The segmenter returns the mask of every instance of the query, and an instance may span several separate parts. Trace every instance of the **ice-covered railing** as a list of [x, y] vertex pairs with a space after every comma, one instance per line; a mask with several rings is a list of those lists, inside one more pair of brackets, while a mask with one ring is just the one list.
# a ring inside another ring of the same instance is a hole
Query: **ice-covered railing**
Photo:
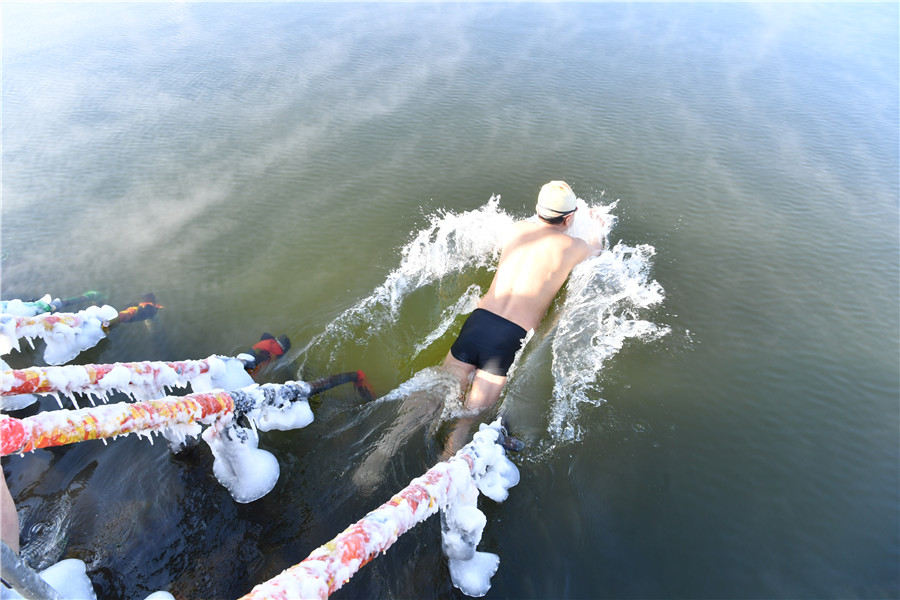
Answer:
[[[39, 394], [55, 394], [62, 408], [60, 395], [67, 396], [78, 409], [74, 394], [86, 394], [93, 406], [95, 397], [106, 403], [109, 393], [121, 391], [141, 401], [165, 396], [166, 389], [183, 388], [190, 383], [195, 391], [205, 391], [217, 388], [228, 390], [247, 386], [253, 383], [252, 378], [244, 372], [245, 364], [237, 358], [211, 356], [205, 359], [168, 362], [145, 361], [141, 362], [35, 367], [17, 370], [4, 369], [0, 375], [0, 394], [3, 398], [5, 409], [7, 398]], [[14, 405], [20, 407], [29, 403], [27, 399]]]
[[81, 295], [62, 299], [54, 299], [48, 294], [37, 300], [30, 301], [18, 299], [0, 301], [0, 312], [22, 316], [33, 316], [42, 313], [56, 312], [75, 305], [87, 303], [99, 304], [103, 299], [103, 295], [96, 291], [88, 291]]
[[92, 306], [76, 313], [43, 313], [32, 316], [23, 316], [8, 314], [0, 314], [0, 354], [7, 354], [12, 350], [21, 350], [19, 340], [24, 338], [34, 348], [33, 340], [38, 337], [45, 341], [44, 359], [48, 364], [59, 365], [73, 359], [81, 352], [92, 347], [105, 337], [110, 321], [118, 316], [119, 312], [108, 304], [101, 307]]
[[51, 301], [48, 296], [39, 301], [25, 302], [18, 300], [3, 301], [0, 307], [0, 355], [5, 355], [14, 350], [21, 351], [19, 340], [24, 338], [34, 350], [34, 338], [40, 338], [45, 342], [44, 361], [51, 365], [61, 365], [73, 359], [81, 352], [94, 346], [107, 335], [110, 328], [121, 323], [150, 319], [162, 307], [156, 303], [153, 294], [146, 294], [141, 302], [120, 311], [108, 305], [88, 307], [76, 313], [52, 312], [58, 307], [70, 304], [72, 300], [95, 299], [95, 295], [86, 295], [65, 301], [56, 300]]
[[519, 482], [518, 469], [506, 457], [499, 442], [504, 434], [499, 419], [491, 425], [482, 424], [474, 439], [449, 460], [439, 463], [417, 478], [390, 500], [349, 527], [332, 540], [311, 553], [304, 561], [287, 569], [274, 578], [255, 587], [243, 600], [306, 598], [326, 598], [346, 583], [353, 574], [379, 554], [385, 552], [402, 534], [440, 510], [442, 517], [442, 548], [448, 559], [452, 583], [468, 596], [484, 596], [490, 588], [490, 579], [499, 567], [499, 556], [476, 551], [487, 519], [477, 506], [479, 490], [494, 501], [501, 502], [508, 496], [508, 489]]
[[[289, 382], [285, 384], [254, 385], [231, 391], [218, 390], [134, 403], [119, 403], [74, 410], [47, 411], [21, 419], [0, 415], [0, 456], [95, 439], [104, 439], [134, 433], [152, 438], [153, 433], [160, 433], [174, 446], [183, 444], [189, 436], [200, 435], [209, 444], [214, 456], [214, 473], [236, 501], [246, 503], [262, 497], [274, 487], [279, 475], [278, 460], [267, 451], [258, 448], [258, 430], [288, 430], [304, 427], [314, 420], [307, 400], [313, 388], [305, 382]], [[238, 424], [239, 416], [247, 417], [249, 428]], [[209, 425], [203, 431], [201, 424]]]
[[[124, 363], [76, 365], [8, 369], [0, 360], [0, 409], [9, 411], [23, 408], [34, 402], [38, 394], [55, 395], [62, 409], [61, 395], [68, 397], [76, 408], [80, 408], [74, 394], [85, 394], [93, 406], [95, 397], [106, 403], [111, 392], [121, 391], [138, 400], [162, 398], [169, 389], [186, 387], [189, 383], [195, 393], [215, 389], [232, 390], [252, 385], [254, 379], [245, 371], [259, 363], [254, 359], [243, 354], [234, 358], [214, 355], [204, 359], [168, 362], [148, 361]], [[310, 396], [345, 383], [352, 383], [364, 401], [374, 400], [374, 393], [364, 373], [360, 371], [341, 373], [310, 382]]]

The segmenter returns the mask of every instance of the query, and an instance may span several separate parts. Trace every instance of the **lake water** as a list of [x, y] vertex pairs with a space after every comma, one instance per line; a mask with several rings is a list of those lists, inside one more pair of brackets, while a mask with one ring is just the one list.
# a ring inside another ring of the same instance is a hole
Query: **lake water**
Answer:
[[[528, 447], [513, 457], [522, 479], [502, 504], [481, 498], [488, 522], [479, 548], [501, 556], [488, 598], [896, 598], [900, 593], [900, 139], [898, 124], [898, 11], [896, 3], [686, 4], [384, 4], [2, 3], [2, 298], [66, 297], [97, 289], [119, 309], [151, 291], [165, 308], [152, 321], [119, 327], [75, 363], [202, 358], [245, 351], [265, 331], [292, 338], [290, 356], [262, 380], [310, 379], [362, 368], [382, 395], [411, 380], [413, 389], [366, 407], [347, 385], [314, 400], [315, 423], [302, 430], [264, 434], [260, 445], [277, 456], [282, 473], [274, 490], [258, 502], [237, 505], [214, 477], [208, 446], [179, 457], [134, 436], [3, 458], [3, 469], [19, 509], [24, 557], [37, 568], [67, 557], [81, 558], [100, 598], [139, 598], [163, 588], [180, 598], [235, 598], [302, 559], [437, 462], [446, 425], [431, 408], [432, 371], [448, 349], [471, 300], [491, 279], [491, 248], [498, 226], [530, 215], [541, 184], [564, 178], [589, 205], [610, 207], [610, 250], [563, 290], [513, 372], [501, 409]], [[360, 571], [334, 597], [457, 598], [441, 551], [439, 520], [434, 516]], [[15, 367], [41, 363], [40, 348], [6, 358]]]

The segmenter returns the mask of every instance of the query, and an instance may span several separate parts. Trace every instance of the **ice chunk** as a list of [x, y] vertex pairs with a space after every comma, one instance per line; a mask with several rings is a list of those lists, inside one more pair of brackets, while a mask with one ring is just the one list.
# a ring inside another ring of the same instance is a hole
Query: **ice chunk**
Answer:
[[[39, 576], [66, 600], [96, 600], [96, 595], [90, 580], [87, 575], [84, 562], [77, 559], [65, 559], [40, 572]], [[4, 586], [0, 586], [0, 595], [3, 599], [20, 600], [22, 596]]]
[[194, 392], [205, 392], [217, 389], [231, 391], [255, 384], [252, 377], [247, 373], [242, 362], [236, 358], [212, 356], [208, 359], [209, 369], [206, 373], [201, 374], [191, 380], [191, 385]]
[[196, 440], [196, 437], [200, 435], [202, 431], [202, 427], [197, 423], [188, 423], [190, 424], [177, 425], [165, 428], [160, 433], [167, 441], [171, 452], [176, 453], [180, 452], [193, 445]]
[[7, 355], [14, 349], [19, 350], [18, 336], [16, 330], [16, 322], [14, 317], [3, 315], [0, 319], [0, 355]]
[[23, 409], [37, 401], [37, 396], [33, 394], [20, 394], [22, 395], [6, 396], [0, 397], [0, 410], [7, 412]]
[[475, 554], [475, 549], [481, 538], [486, 522], [486, 516], [475, 506], [458, 506], [441, 512], [442, 530], [442, 548], [445, 555], [451, 560], [470, 560]]
[[271, 453], [258, 448], [258, 436], [254, 431], [218, 421], [203, 432], [202, 437], [209, 445], [214, 456], [213, 471], [219, 482], [228, 489], [235, 501], [242, 503], [249, 503], [266, 495], [275, 485], [280, 473], [278, 461]]
[[490, 588], [490, 580], [499, 565], [499, 557], [489, 553], [477, 552], [476, 548], [486, 524], [486, 517], [477, 507], [478, 490], [497, 502], [504, 500], [508, 495], [508, 489], [519, 482], [518, 468], [506, 458], [503, 448], [497, 442], [501, 435], [500, 419], [489, 425], [483, 423], [471, 442], [462, 450], [472, 462], [470, 470], [467, 462], [459, 458], [452, 459], [446, 463], [450, 471], [452, 486], [446, 505], [442, 507], [442, 549], [447, 558], [453, 584], [468, 596], [483, 597]]
[[490, 579], [496, 572], [499, 566], [499, 558], [496, 554], [481, 552], [475, 552], [473, 557], [468, 560], [462, 560], [450, 559], [448, 564], [453, 584], [469, 597], [484, 597], [490, 588]]
[[116, 309], [107, 305], [100, 307], [92, 306], [76, 314], [75, 325], [71, 326], [62, 322], [55, 323], [49, 330], [42, 328], [34, 332], [24, 332], [27, 337], [42, 336], [46, 344], [44, 355], [44, 360], [51, 365], [58, 365], [63, 364], [73, 359], [81, 352], [94, 346], [106, 336], [105, 325], [119, 314]]
[[287, 406], [283, 408], [271, 406], [262, 406], [256, 419], [259, 430], [264, 431], [278, 430], [283, 431], [302, 428], [311, 423], [315, 419], [306, 399], [292, 402]]
[[490, 425], [481, 424], [479, 431], [475, 435], [472, 443], [476, 445], [476, 463], [473, 469], [473, 477], [478, 488], [483, 494], [500, 503], [508, 497], [508, 490], [519, 482], [519, 473], [517, 467], [506, 457], [503, 448], [495, 442], [499, 438], [501, 425], [499, 419]]
[[[18, 299], [0, 302], [0, 313], [18, 316], [29, 317], [38, 315], [47, 311], [36, 302], [24, 302]], [[49, 293], [39, 301], [47, 304], [51, 301]]]

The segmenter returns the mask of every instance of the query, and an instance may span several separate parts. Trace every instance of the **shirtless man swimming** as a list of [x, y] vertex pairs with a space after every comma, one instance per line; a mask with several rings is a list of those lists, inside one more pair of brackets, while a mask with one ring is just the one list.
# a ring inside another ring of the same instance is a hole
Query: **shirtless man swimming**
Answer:
[[577, 206], [575, 192], [563, 181], [552, 181], [541, 187], [536, 208], [538, 222], [521, 221], [514, 224], [512, 233], [503, 246], [496, 274], [487, 293], [467, 319], [443, 364], [444, 368], [458, 378], [463, 391], [468, 390], [464, 405], [467, 410], [480, 413], [496, 403], [507, 380], [508, 371], [528, 331], [538, 327], [554, 298], [576, 265], [602, 249], [602, 240], [596, 239], [590, 243], [565, 233], [572, 223]]

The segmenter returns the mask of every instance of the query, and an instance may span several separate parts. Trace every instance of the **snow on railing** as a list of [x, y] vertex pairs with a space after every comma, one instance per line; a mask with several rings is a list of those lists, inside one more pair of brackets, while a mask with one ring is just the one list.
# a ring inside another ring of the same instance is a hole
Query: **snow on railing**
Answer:
[[[194, 393], [216, 389], [232, 390], [252, 385], [253, 381], [248, 370], [260, 362], [244, 353], [237, 357], [211, 356], [205, 359], [168, 362], [149, 361], [122, 363], [75, 365], [10, 369], [0, 360], [0, 410], [9, 411], [24, 408], [37, 400], [36, 395], [54, 395], [62, 409], [61, 395], [68, 397], [77, 410], [79, 407], [74, 394], [84, 394], [95, 407], [95, 397], [106, 403], [111, 392], [122, 391], [137, 400], [157, 399], [163, 397], [168, 389], [183, 388], [190, 384]], [[359, 370], [332, 375], [310, 382], [310, 397], [345, 383], [352, 383], [363, 401], [374, 401], [375, 394], [364, 372]]]
[[50, 365], [59, 365], [74, 359], [80, 352], [92, 347], [105, 337], [109, 322], [118, 316], [119, 312], [108, 304], [101, 307], [92, 306], [76, 313], [43, 313], [32, 316], [21, 316], [9, 314], [0, 314], [0, 354], [7, 354], [13, 349], [20, 350], [19, 340], [23, 338], [34, 348], [33, 339], [40, 337], [45, 341], [44, 360]]
[[332, 540], [311, 553], [308, 558], [255, 588], [241, 600], [305, 598], [325, 598], [344, 585], [353, 574], [379, 554], [386, 551], [401, 535], [439, 510], [442, 510], [442, 548], [448, 559], [452, 583], [468, 596], [484, 596], [490, 588], [490, 579], [499, 567], [499, 557], [493, 554], [475, 551], [487, 519], [477, 507], [478, 490], [499, 503], [507, 498], [509, 488], [519, 483], [518, 469], [507, 458], [499, 442], [504, 434], [499, 419], [491, 425], [483, 424], [473, 440], [449, 460], [439, 463], [417, 478], [390, 500], [349, 527]]
[[18, 300], [3, 301], [0, 305], [0, 355], [5, 355], [14, 350], [21, 350], [19, 340], [24, 338], [34, 350], [34, 338], [41, 338], [45, 341], [44, 360], [51, 365], [61, 365], [73, 359], [81, 352], [94, 346], [107, 335], [110, 328], [121, 323], [151, 319], [162, 307], [156, 303], [153, 294], [146, 294], [139, 303], [120, 311], [108, 305], [88, 307], [76, 313], [55, 312], [60, 308], [82, 301], [93, 301], [101, 297], [95, 292], [90, 292], [82, 296], [65, 300], [50, 300], [49, 295], [39, 301], [25, 302]]
[[205, 359], [168, 362], [144, 361], [143, 362], [33, 367], [16, 370], [3, 370], [0, 374], [0, 407], [10, 411], [29, 405], [29, 398], [17, 403], [14, 398], [38, 394], [54, 394], [62, 409], [61, 395], [66, 395], [78, 409], [75, 394], [86, 394], [93, 406], [95, 397], [105, 403], [112, 392], [121, 391], [140, 401], [163, 397], [167, 389], [184, 388], [190, 383], [194, 392], [219, 388], [227, 390], [240, 388], [252, 384], [253, 380], [245, 371], [244, 363], [237, 358], [212, 356]]
[[42, 313], [56, 312], [78, 304], [88, 303], [99, 304], [103, 299], [103, 295], [96, 291], [88, 291], [81, 295], [63, 299], [54, 299], [48, 294], [38, 300], [28, 301], [17, 299], [0, 301], [0, 312], [8, 314], [23, 316], [33, 316]]
[[[210, 425], [202, 434], [214, 454], [214, 472], [236, 501], [246, 503], [262, 497], [274, 487], [279, 475], [278, 463], [274, 456], [258, 447], [258, 429], [264, 431], [302, 428], [312, 422], [313, 416], [307, 401], [311, 388], [306, 382], [290, 382], [285, 384], [254, 385], [228, 392], [219, 390], [134, 403], [119, 403], [74, 410], [48, 411], [20, 419], [0, 415], [0, 456], [95, 439], [104, 439], [134, 433], [152, 438], [152, 433], [160, 433], [173, 445], [183, 444], [187, 437], [201, 434], [201, 423]], [[251, 427], [242, 427], [236, 421], [240, 414], [248, 418]]]

